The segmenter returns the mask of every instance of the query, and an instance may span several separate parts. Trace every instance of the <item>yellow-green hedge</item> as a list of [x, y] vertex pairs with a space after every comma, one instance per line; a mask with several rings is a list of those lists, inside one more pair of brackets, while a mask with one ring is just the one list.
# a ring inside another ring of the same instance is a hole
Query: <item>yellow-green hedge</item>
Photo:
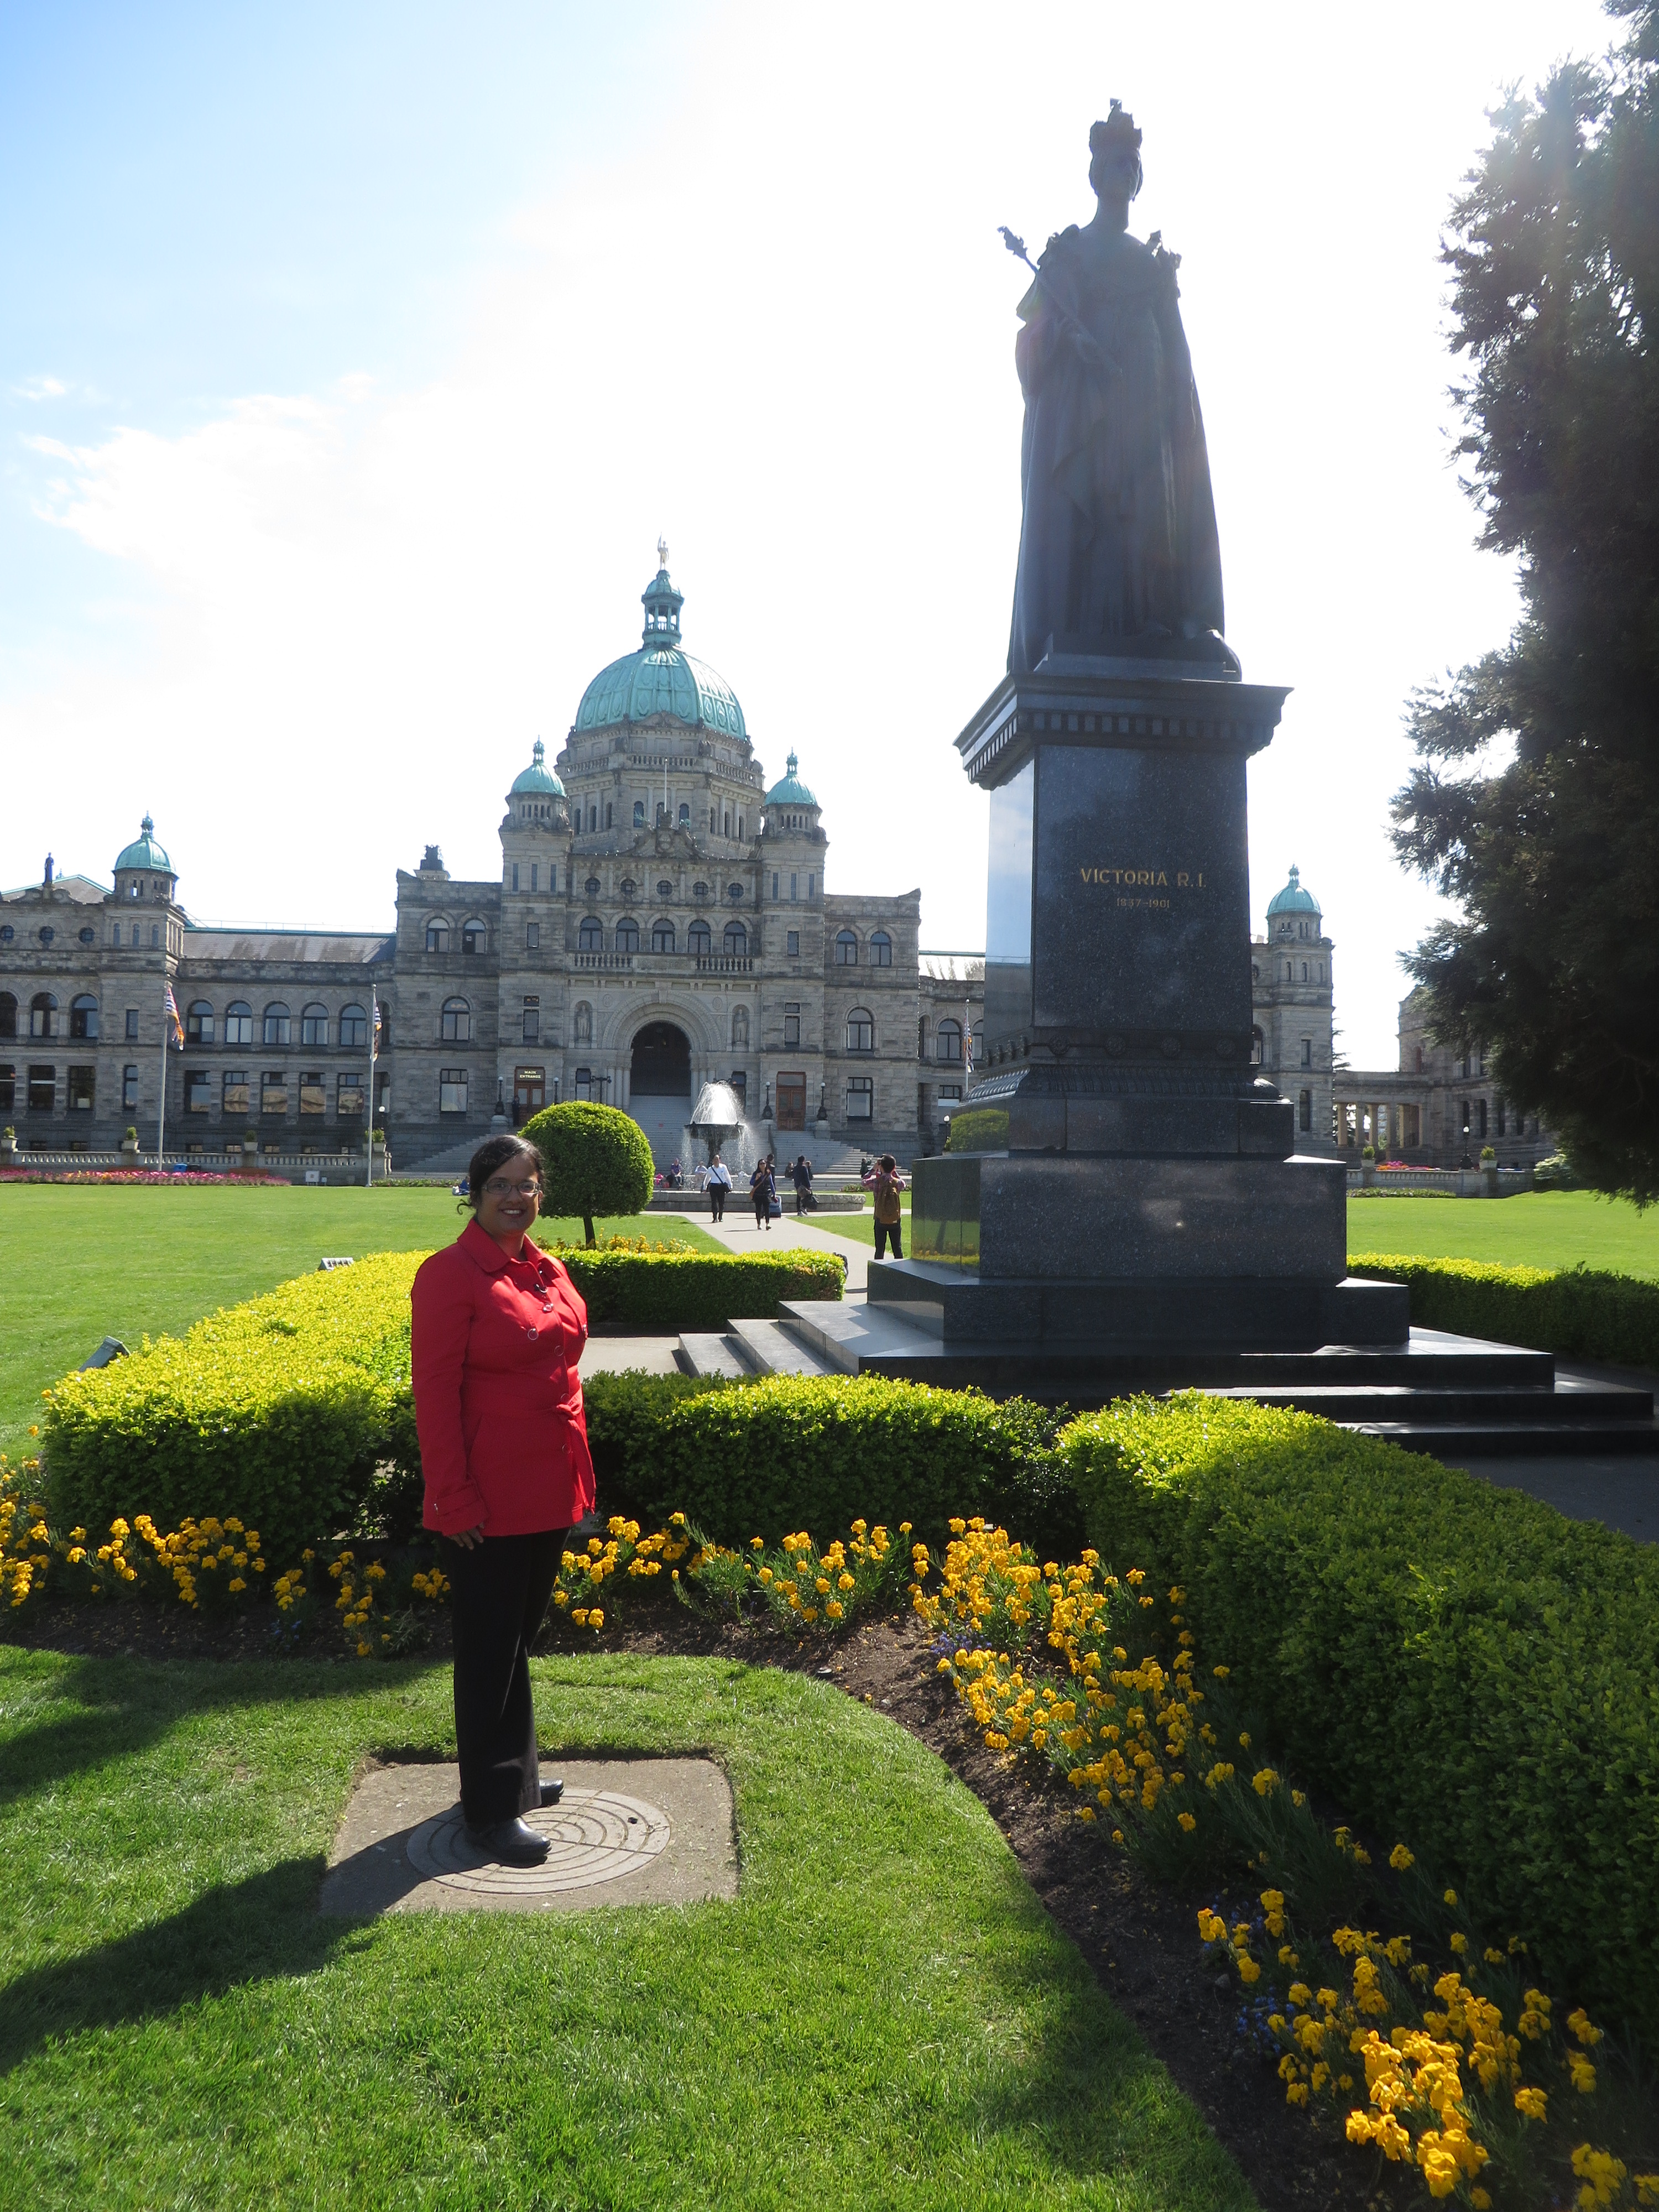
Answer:
[[1374, 1253], [1349, 1255], [1350, 1274], [1405, 1282], [1410, 1288], [1412, 1321], [1418, 1325], [1610, 1364], [1659, 1369], [1659, 1284], [1582, 1267], [1557, 1271], [1460, 1260]]
[[840, 1300], [845, 1275], [839, 1256], [820, 1249], [789, 1249], [750, 1254], [632, 1252], [562, 1249], [558, 1253], [587, 1305], [590, 1328], [620, 1332], [630, 1329], [723, 1330], [731, 1318], [775, 1318], [781, 1299]]
[[198, 1322], [181, 1338], [163, 1337], [103, 1369], [65, 1376], [48, 1394], [42, 1431], [48, 1505], [58, 1524], [105, 1528], [115, 1516], [147, 1512], [165, 1529], [189, 1516], [236, 1515], [258, 1526], [267, 1550], [281, 1562], [349, 1522], [380, 1459], [392, 1455], [408, 1420], [410, 1356], [409, 1291], [421, 1254], [376, 1255], [349, 1268], [305, 1277]]
[[1540, 1965], [1582, 2002], [1623, 2014], [1659, 2051], [1659, 1551], [1316, 1418], [1188, 1394], [1167, 1403], [1127, 1400], [1071, 1424], [1057, 1448], [1079, 1490], [1091, 1540], [1114, 1567], [1139, 1566], [1186, 1593], [1185, 1612], [1203, 1650], [1227, 1655], [1233, 1680], [1294, 1761], [1382, 1837], [1419, 1838], [1490, 1928], [1528, 1936]]

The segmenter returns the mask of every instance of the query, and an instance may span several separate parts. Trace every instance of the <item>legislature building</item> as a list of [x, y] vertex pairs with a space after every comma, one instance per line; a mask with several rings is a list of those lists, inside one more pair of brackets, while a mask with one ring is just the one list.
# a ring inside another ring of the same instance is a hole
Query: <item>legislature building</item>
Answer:
[[[539, 742], [507, 795], [499, 876], [471, 882], [450, 876], [435, 844], [398, 880], [392, 933], [245, 929], [194, 921], [178, 900], [179, 876], [149, 818], [115, 860], [113, 889], [83, 876], [60, 877], [0, 896], [0, 1114], [24, 1152], [109, 1151], [133, 1125], [145, 1150], [155, 1146], [170, 984], [183, 1042], [166, 1053], [167, 1151], [323, 1156], [362, 1146], [371, 1107], [399, 1169], [460, 1160], [489, 1128], [563, 1099], [601, 1099], [635, 1114], [663, 1165], [683, 1151], [682, 1131], [703, 1081], [729, 1082], [746, 1107], [755, 1141], [785, 1152], [915, 1152], [961, 1091], [981, 991], [977, 963], [921, 958], [919, 890], [866, 896], [831, 892], [820, 808], [790, 751], [784, 775], [768, 787], [734, 690], [681, 643], [682, 602], [660, 546], [639, 648], [605, 667], [588, 686], [554, 765]], [[369, 1099], [371, 1023], [381, 1021]]]
[[[747, 1109], [750, 1146], [808, 1152], [821, 1167], [890, 1148], [905, 1158], [932, 1149], [965, 1083], [982, 1011], [983, 960], [922, 951], [920, 891], [854, 896], [829, 890], [827, 834], [793, 750], [769, 788], [732, 688], [682, 646], [681, 606], [660, 547], [640, 646], [593, 678], [552, 767], [539, 740], [506, 797], [500, 874], [486, 881], [453, 878], [435, 843], [397, 883], [394, 932], [263, 931], [194, 921], [178, 900], [179, 876], [149, 818], [114, 861], [113, 886], [74, 873], [0, 895], [0, 1121], [26, 1152], [115, 1152], [128, 1126], [154, 1147], [165, 1057], [168, 1152], [319, 1158], [361, 1148], [369, 1123], [370, 1027], [379, 1009], [372, 1107], [398, 1170], [458, 1166], [488, 1131], [566, 1098], [602, 1099], [636, 1116], [663, 1167], [684, 1150], [683, 1132], [702, 1082], [729, 1082]], [[1316, 900], [1292, 868], [1250, 948], [1256, 1065], [1293, 1104], [1298, 1148], [1327, 1152], [1376, 1141], [1414, 1163], [1449, 1165], [1492, 1137], [1520, 1164], [1550, 1146], [1548, 1133], [1517, 1124], [1485, 1077], [1481, 1056], [1443, 1052], [1425, 1032], [1418, 999], [1402, 1006], [1401, 1066], [1383, 1076], [1351, 1075], [1334, 1064], [1332, 945]], [[170, 987], [182, 1036], [163, 1054]]]

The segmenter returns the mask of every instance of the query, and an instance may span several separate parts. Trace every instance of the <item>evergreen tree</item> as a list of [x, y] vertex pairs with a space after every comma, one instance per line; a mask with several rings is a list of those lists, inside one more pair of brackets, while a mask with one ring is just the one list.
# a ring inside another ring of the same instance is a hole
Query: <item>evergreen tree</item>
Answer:
[[1605, 64], [1564, 64], [1533, 100], [1511, 94], [1494, 117], [1495, 137], [1454, 207], [1444, 258], [1453, 272], [1454, 349], [1468, 356], [1471, 373], [1455, 392], [1484, 545], [1517, 557], [1523, 611], [1509, 645], [1412, 700], [1408, 720], [1420, 763], [1393, 802], [1395, 848], [1462, 910], [1425, 938], [1407, 965], [1429, 991], [1437, 1034], [1460, 1048], [1482, 1042], [1510, 1098], [1558, 1131], [1587, 1182], [1646, 1203], [1659, 1196], [1659, 0], [1609, 0], [1609, 13], [1631, 19], [1626, 44]]

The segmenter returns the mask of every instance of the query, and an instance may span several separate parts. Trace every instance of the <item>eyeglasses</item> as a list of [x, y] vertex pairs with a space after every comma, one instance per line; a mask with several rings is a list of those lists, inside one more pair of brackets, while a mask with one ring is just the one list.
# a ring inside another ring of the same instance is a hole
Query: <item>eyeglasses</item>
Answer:
[[540, 1187], [538, 1178], [533, 1176], [525, 1181], [514, 1181], [501, 1177], [492, 1178], [483, 1187], [484, 1194], [499, 1198], [508, 1195], [527, 1195], [538, 1194]]

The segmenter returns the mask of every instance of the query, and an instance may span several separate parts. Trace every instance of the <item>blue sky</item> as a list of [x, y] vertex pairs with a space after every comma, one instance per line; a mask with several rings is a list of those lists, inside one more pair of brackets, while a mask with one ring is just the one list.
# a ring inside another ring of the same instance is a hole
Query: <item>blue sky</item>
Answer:
[[1407, 768], [1400, 710], [1409, 687], [1502, 640], [1514, 610], [1511, 578], [1480, 552], [1451, 465], [1438, 229], [1504, 84], [1609, 41], [1594, 0], [1405, 7], [1380, 20], [1327, 7], [1055, 5], [1040, 11], [506, 7], [0, 8], [0, 883], [36, 878], [43, 854], [100, 875], [148, 806], [203, 917], [384, 926], [396, 872], [435, 838], [458, 872], [494, 875], [501, 794], [538, 733], [556, 750], [588, 677], [634, 644], [659, 531], [686, 598], [686, 641], [735, 685], [769, 774], [793, 744], [826, 809], [832, 887], [921, 890], [927, 943], [981, 943], [985, 803], [963, 780], [951, 742], [1002, 667], [1017, 529], [1019, 401], [1010, 361], [1018, 280], [994, 234], [1005, 221], [1034, 241], [1086, 213], [1086, 127], [1117, 94], [1145, 128], [1147, 185], [1133, 220], [1182, 252], [1183, 306], [1211, 441], [1232, 638], [1251, 677], [1294, 686], [1280, 738], [1250, 772], [1255, 917], [1294, 860], [1327, 907], [1344, 1042], [1356, 1065], [1391, 1060], [1398, 953], [1435, 910], [1388, 852], [1385, 801]]

